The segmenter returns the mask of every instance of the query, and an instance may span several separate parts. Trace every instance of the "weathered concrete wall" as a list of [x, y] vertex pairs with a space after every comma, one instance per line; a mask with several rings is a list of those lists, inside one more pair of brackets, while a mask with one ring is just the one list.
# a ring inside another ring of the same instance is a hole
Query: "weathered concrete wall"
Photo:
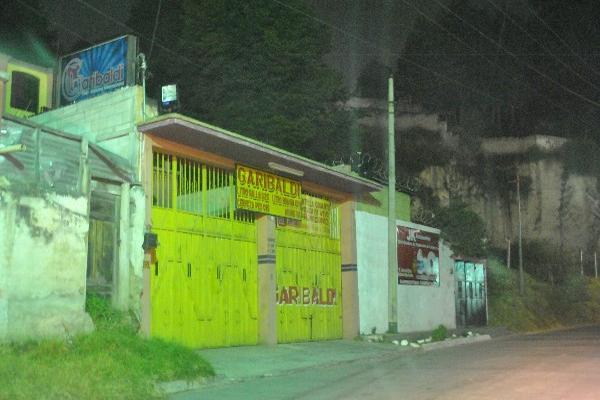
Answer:
[[[557, 157], [549, 157], [532, 162], [520, 164], [518, 168], [519, 176], [530, 181], [529, 189], [522, 191], [522, 223], [524, 239], [546, 241], [558, 246], [562, 243], [566, 249], [577, 250], [597, 250], [597, 239], [594, 226], [595, 220], [592, 211], [593, 205], [588, 193], [593, 197], [598, 198], [597, 182], [595, 178], [565, 173], [563, 164]], [[518, 212], [516, 190], [516, 181], [511, 184], [509, 193], [485, 193], [473, 183], [470, 177], [463, 176], [448, 168], [434, 167], [424, 171], [421, 176], [422, 182], [433, 190], [443, 203], [451, 196], [457, 196], [464, 200], [470, 207], [484, 219], [488, 238], [493, 245], [505, 248], [507, 237], [514, 242], [518, 236]]]
[[[33, 118], [36, 122], [80, 136], [84, 137], [103, 148], [128, 160], [137, 177], [140, 172], [139, 162], [142, 148], [140, 134], [137, 130], [137, 124], [144, 120], [142, 107], [143, 93], [141, 86], [131, 86], [38, 115]], [[137, 185], [128, 190], [129, 197], [127, 201], [128, 215], [121, 215], [120, 232], [121, 241], [119, 249], [118, 294], [115, 305], [122, 309], [130, 309], [137, 313], [140, 313], [140, 297], [142, 289], [143, 263], [144, 255], [142, 247], [145, 224], [145, 205], [143, 189]], [[157, 114], [155, 104], [147, 106], [146, 118], [149, 118]]]
[[130, 283], [129, 298], [129, 308], [135, 312], [140, 320], [141, 318], [141, 296], [143, 288], [143, 274], [144, 252], [142, 247], [145, 229], [145, 193], [141, 187], [135, 185], [130, 192], [130, 199], [131, 203], [130, 210], [130, 237], [128, 241], [130, 245], [129, 256]]
[[61, 336], [93, 330], [92, 319], [85, 313], [86, 275], [87, 260], [88, 202], [86, 196], [77, 198], [47, 194], [43, 197], [15, 196], [0, 189], [0, 339], [15, 339], [50, 336]]
[[[358, 210], [356, 214], [357, 234], [357, 267], [358, 271], [360, 332], [364, 334], [371, 333], [374, 327], [376, 332], [385, 332], [388, 328], [388, 303], [387, 218]], [[453, 265], [452, 254], [448, 247], [442, 243], [440, 247], [440, 286], [426, 286], [398, 285], [398, 332], [410, 332], [431, 330], [441, 324], [451, 329], [456, 327], [455, 314], [455, 307]], [[405, 221], [397, 220], [398, 224], [406, 225]]]

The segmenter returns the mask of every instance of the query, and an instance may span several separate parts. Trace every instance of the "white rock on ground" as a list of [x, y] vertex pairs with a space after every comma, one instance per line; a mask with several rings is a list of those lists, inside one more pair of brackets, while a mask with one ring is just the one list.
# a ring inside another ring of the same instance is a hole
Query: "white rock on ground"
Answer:
[[407, 346], [409, 345], [409, 341], [405, 339], [404, 339], [400, 342], [402, 346]]

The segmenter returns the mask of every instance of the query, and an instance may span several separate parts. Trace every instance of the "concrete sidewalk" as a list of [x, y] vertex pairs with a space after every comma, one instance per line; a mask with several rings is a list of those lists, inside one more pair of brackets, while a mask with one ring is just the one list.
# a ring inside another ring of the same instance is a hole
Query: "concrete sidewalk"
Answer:
[[373, 359], [385, 357], [391, 357], [411, 349], [388, 343], [372, 343], [356, 340], [334, 340], [330, 341], [283, 344], [268, 346], [252, 346], [209, 349], [198, 351], [206, 360], [211, 363], [219, 380], [233, 381], [250, 379], [260, 377], [281, 375], [301, 369], [331, 365], [359, 360]]
[[487, 340], [491, 337], [487, 334], [467, 338], [449, 339], [443, 342], [427, 343], [417, 347], [396, 345], [390, 342], [372, 342], [360, 340], [337, 340], [274, 345], [270, 346], [250, 346], [208, 349], [198, 351], [214, 368], [216, 376], [212, 379], [193, 382], [180, 381], [160, 383], [157, 389], [166, 394], [172, 394], [197, 389], [203, 386], [212, 385], [219, 385], [267, 377], [284, 375], [311, 368], [334, 367], [340, 364], [361, 361], [383, 360], [400, 356], [409, 352], [416, 352], [456, 346]]

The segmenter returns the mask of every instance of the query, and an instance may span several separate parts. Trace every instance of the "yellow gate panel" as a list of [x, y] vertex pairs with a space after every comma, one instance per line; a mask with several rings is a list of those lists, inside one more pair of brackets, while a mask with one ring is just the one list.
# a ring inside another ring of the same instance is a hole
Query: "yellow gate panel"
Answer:
[[196, 161], [155, 152], [154, 157], [152, 227], [158, 236], [157, 261], [151, 274], [152, 335], [176, 341], [192, 347], [214, 347], [253, 344], [257, 343], [257, 269], [256, 228], [253, 214], [234, 211], [234, 194], [233, 176], [231, 172], [207, 166]]
[[342, 338], [341, 267], [338, 213], [337, 208], [331, 208], [328, 202], [322, 199], [309, 199], [309, 201], [318, 202], [330, 215], [328, 220], [329, 226], [312, 226], [308, 223], [278, 223], [276, 241], [277, 300], [278, 338], [279, 343], [319, 340]]

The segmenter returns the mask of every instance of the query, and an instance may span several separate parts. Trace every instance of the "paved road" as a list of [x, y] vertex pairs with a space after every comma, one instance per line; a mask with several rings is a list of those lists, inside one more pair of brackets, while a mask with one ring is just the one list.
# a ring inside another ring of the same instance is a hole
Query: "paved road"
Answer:
[[254, 379], [249, 381], [232, 384], [207, 387], [195, 392], [179, 394], [173, 399], [262, 399], [345, 399], [460, 400], [478, 399], [495, 400], [502, 399], [513, 400], [560, 399], [583, 400], [600, 400], [600, 326], [541, 334], [505, 337], [486, 342], [428, 352], [408, 352], [384, 361], [342, 363], [332, 367], [319, 367], [284, 376]]

